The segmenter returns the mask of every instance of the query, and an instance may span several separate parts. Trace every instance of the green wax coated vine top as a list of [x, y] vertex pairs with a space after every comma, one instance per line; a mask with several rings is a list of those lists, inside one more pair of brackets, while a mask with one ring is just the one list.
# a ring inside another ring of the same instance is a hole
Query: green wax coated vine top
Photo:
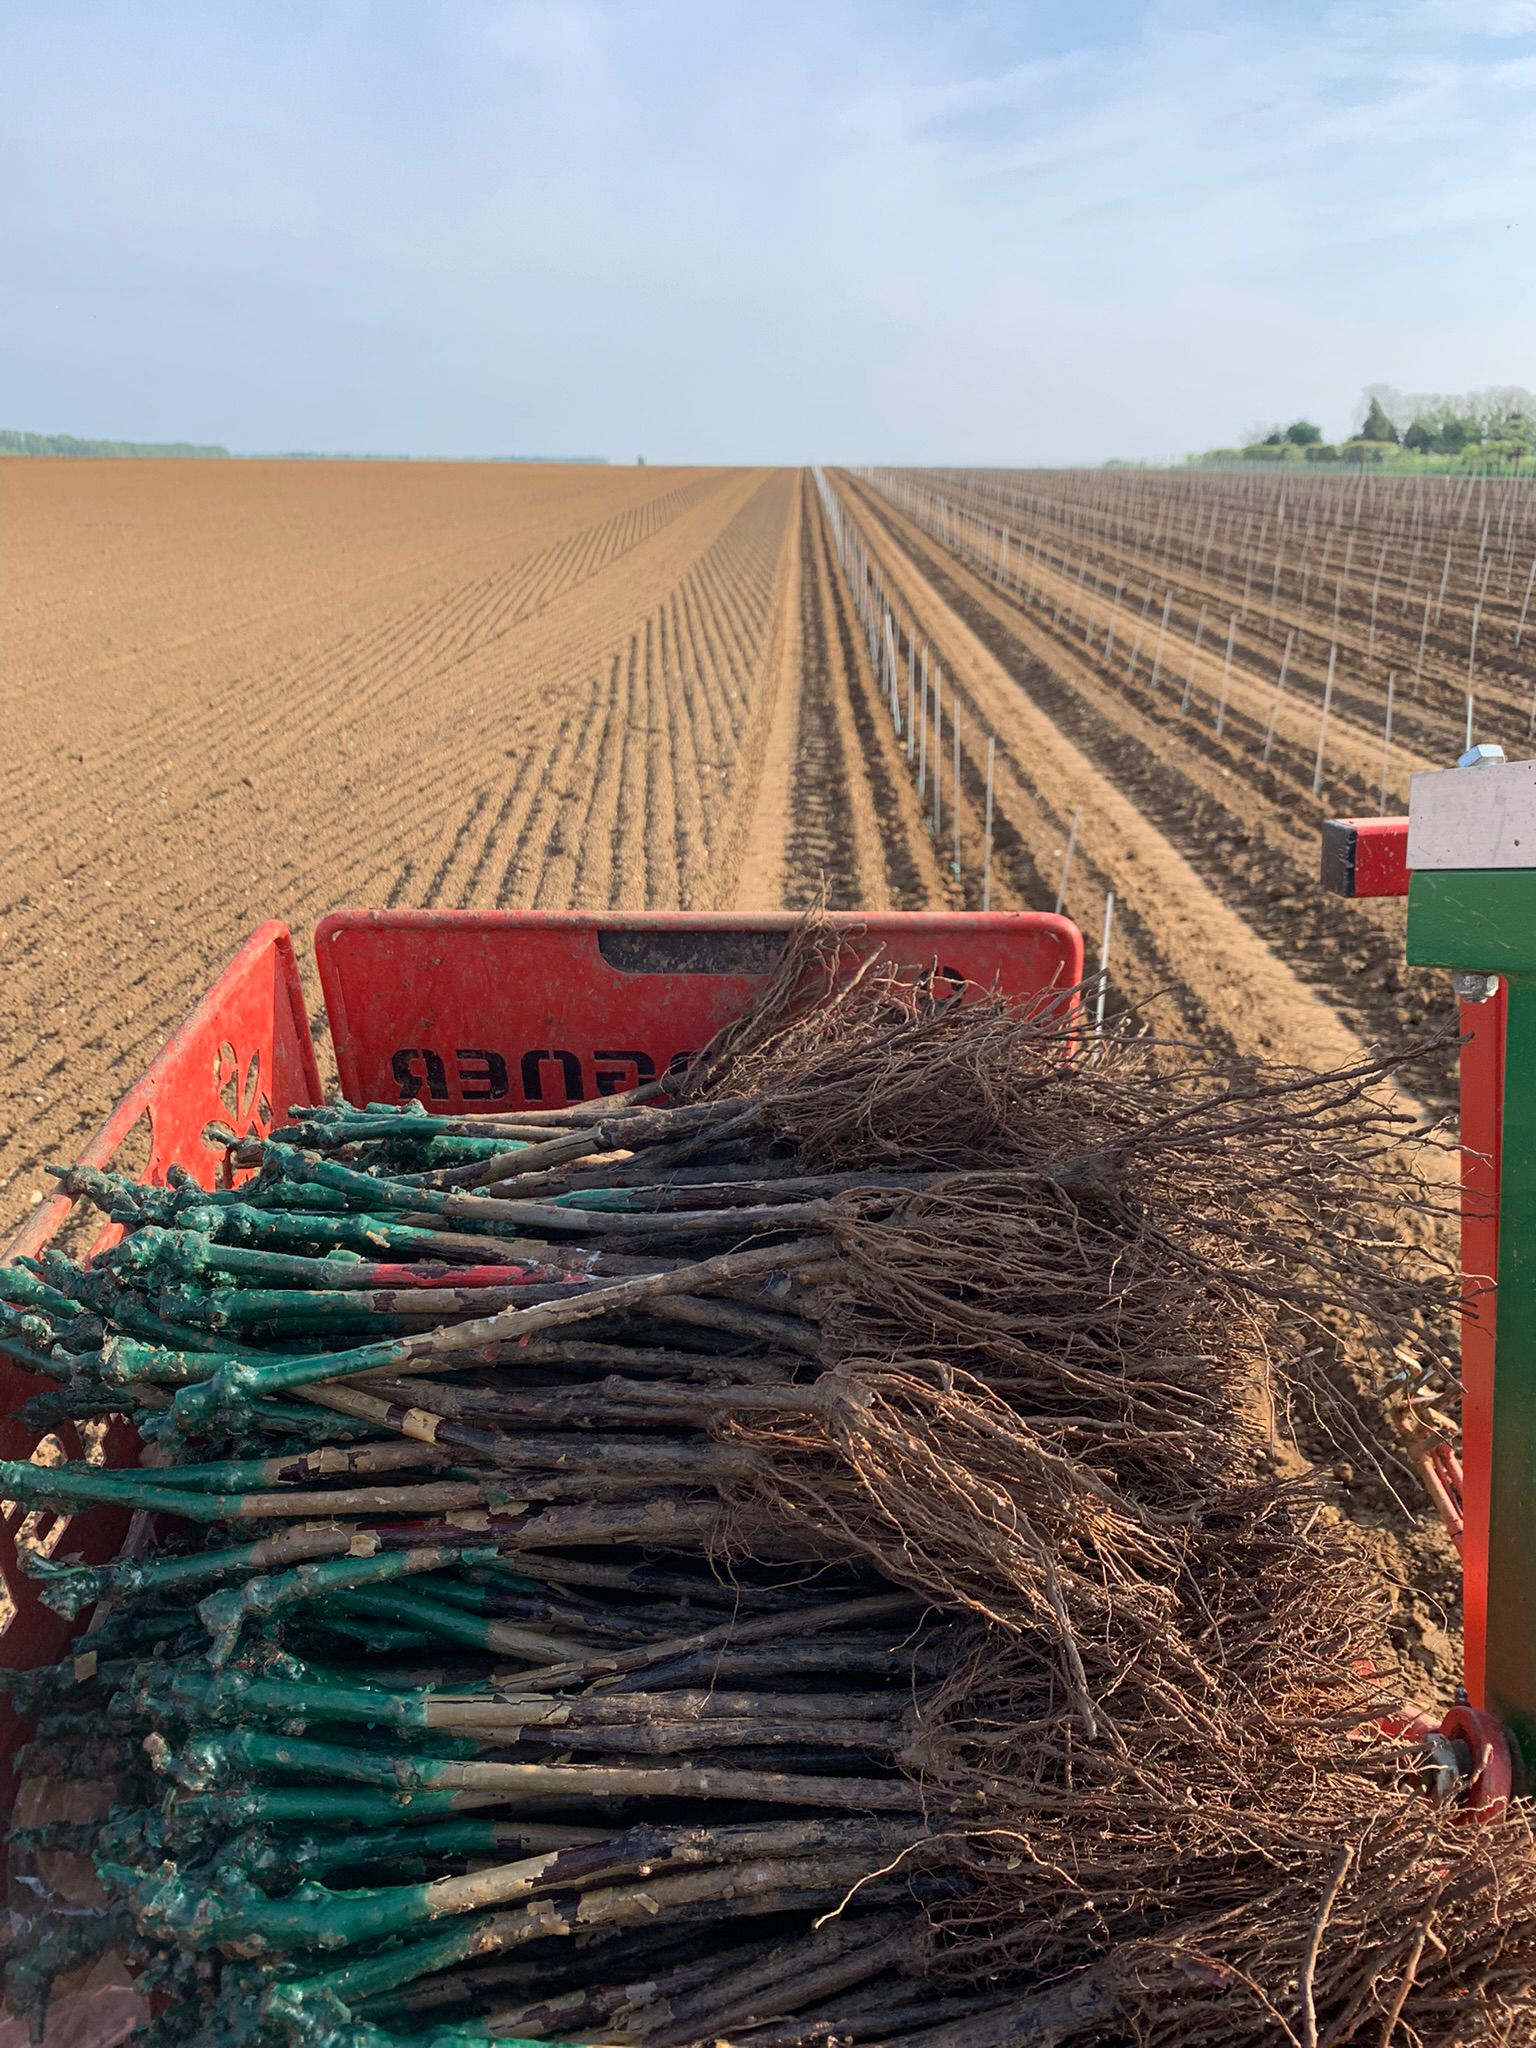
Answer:
[[322, 1609], [338, 1593], [436, 1569], [477, 1554], [459, 1549], [432, 1547], [380, 1552], [372, 1557], [343, 1557], [302, 1563], [283, 1573], [254, 1578], [206, 1597], [197, 1610], [214, 1641], [210, 1660], [217, 1666], [231, 1653], [241, 1625], [249, 1618], [268, 1617], [289, 1606], [306, 1602]]

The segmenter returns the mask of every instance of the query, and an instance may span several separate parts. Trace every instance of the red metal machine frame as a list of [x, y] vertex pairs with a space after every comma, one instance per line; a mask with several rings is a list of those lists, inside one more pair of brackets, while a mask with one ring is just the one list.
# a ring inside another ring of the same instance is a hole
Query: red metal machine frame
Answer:
[[[1461, 1538], [1464, 1614], [1464, 1686], [1474, 1709], [1484, 1704], [1489, 1538], [1489, 1506], [1496, 1325], [1494, 1281], [1498, 1266], [1498, 1204], [1504, 1083], [1505, 995], [1502, 987], [1489, 1001], [1460, 1003], [1461, 1050], [1459, 1080], [1461, 1168], [1462, 1374]], [[1407, 863], [1408, 818], [1331, 820], [1324, 825], [1322, 877], [1325, 887], [1347, 897], [1407, 897], [1410, 875]]]

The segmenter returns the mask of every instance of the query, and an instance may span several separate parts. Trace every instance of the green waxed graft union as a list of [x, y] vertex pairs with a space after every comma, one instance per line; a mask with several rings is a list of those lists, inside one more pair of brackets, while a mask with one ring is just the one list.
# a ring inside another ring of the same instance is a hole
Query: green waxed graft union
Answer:
[[266, 1847], [253, 1859], [251, 1868], [265, 1877], [268, 1868], [312, 1876], [334, 1870], [376, 1867], [395, 1874], [428, 1858], [492, 1856], [501, 1847], [498, 1823], [488, 1819], [463, 1818], [427, 1822], [418, 1826], [396, 1825], [334, 1835], [312, 1835], [286, 1841], [281, 1849]]
[[287, 1900], [273, 1900], [247, 1882], [226, 1882], [215, 1898], [200, 1885], [163, 1872], [144, 1877], [129, 1869], [102, 1864], [101, 1877], [131, 1900], [140, 1929], [159, 1938], [202, 1948], [237, 1943], [244, 1953], [323, 1947], [346, 1947], [400, 1933], [433, 1917], [428, 1886], [419, 1884], [380, 1891], [335, 1891], [313, 1882], [302, 1883]]
[[211, 1660], [219, 1664], [231, 1653], [243, 1623], [250, 1619], [268, 1618], [286, 1607], [303, 1604], [324, 1612], [341, 1594], [407, 1576], [435, 1571], [473, 1554], [438, 1546], [382, 1552], [371, 1557], [342, 1557], [302, 1563], [283, 1573], [256, 1577], [204, 1597], [197, 1610], [212, 1639]]
[[455, 1812], [456, 1800], [452, 1793], [421, 1791], [404, 1794], [358, 1788], [332, 1789], [314, 1786], [289, 1787], [256, 1785], [228, 1791], [193, 1791], [177, 1797], [177, 1817], [220, 1830], [250, 1826], [327, 1826], [335, 1828], [386, 1831], [406, 1819], [419, 1818], [424, 1826], [410, 1831], [413, 1838]]
[[417, 1326], [421, 1318], [382, 1310], [341, 1291], [333, 1296], [282, 1289], [216, 1289], [200, 1291], [167, 1287], [158, 1296], [161, 1312], [184, 1324], [203, 1325], [213, 1330], [268, 1331], [277, 1336], [302, 1336], [365, 1326], [371, 1332], [393, 1335]]
[[469, 2028], [452, 2027], [427, 2033], [404, 2035], [363, 2025], [348, 2035], [345, 2048], [584, 2048], [569, 2036], [562, 2036], [560, 2044], [554, 2044], [544, 2039], [491, 2035]]
[[0, 1268], [0, 1298], [21, 1307], [45, 1309], [67, 1322], [88, 1316], [86, 1309], [67, 1294], [41, 1277], [28, 1266], [18, 1265]]

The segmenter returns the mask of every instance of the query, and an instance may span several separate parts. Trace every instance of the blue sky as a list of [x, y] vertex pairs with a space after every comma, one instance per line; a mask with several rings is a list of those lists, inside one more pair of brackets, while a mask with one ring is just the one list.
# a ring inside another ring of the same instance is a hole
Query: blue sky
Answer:
[[1536, 0], [1296, 0], [1296, 4], [923, 5], [901, 0], [263, 0], [258, 7], [215, 0], [52, 0], [0, 16], [6, 111], [0, 127], [0, 425], [108, 436], [216, 440], [236, 448], [585, 453], [663, 461], [1050, 462], [1164, 456], [1240, 437], [1254, 422], [1305, 413], [1343, 434], [1367, 382], [1441, 391], [1536, 379]]

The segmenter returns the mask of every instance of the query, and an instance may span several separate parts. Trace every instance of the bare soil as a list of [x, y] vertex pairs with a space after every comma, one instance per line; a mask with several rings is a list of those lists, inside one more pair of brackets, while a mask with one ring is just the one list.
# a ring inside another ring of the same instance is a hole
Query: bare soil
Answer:
[[0, 523], [6, 535], [8, 605], [0, 651], [0, 947], [0, 1041], [7, 1047], [13, 1112], [0, 1127], [0, 1222], [13, 1221], [44, 1188], [43, 1163], [69, 1157], [255, 923], [278, 915], [301, 935], [335, 905], [705, 907], [734, 901], [781, 651], [785, 582], [796, 545], [799, 480], [788, 472], [466, 466], [14, 461], [0, 466]]

